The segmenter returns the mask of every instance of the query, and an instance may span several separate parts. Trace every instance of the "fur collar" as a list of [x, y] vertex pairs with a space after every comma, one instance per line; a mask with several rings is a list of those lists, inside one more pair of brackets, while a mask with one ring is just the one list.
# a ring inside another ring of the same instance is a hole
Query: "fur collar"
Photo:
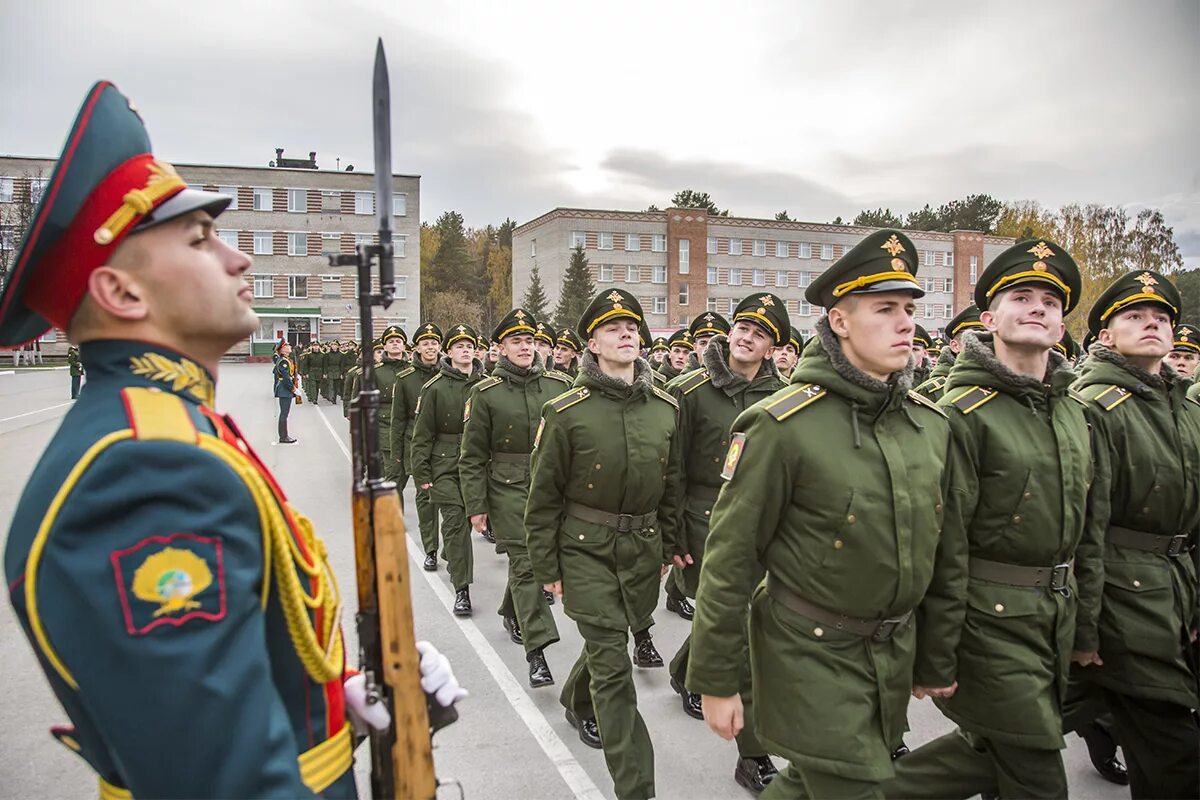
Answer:
[[535, 356], [531, 366], [527, 368], [519, 367], [509, 360], [505, 355], [501, 354], [497, 362], [497, 366], [514, 375], [520, 377], [537, 377], [543, 374], [545, 371], [539, 363], [539, 359]]
[[891, 374], [887, 382], [881, 381], [866, 374], [851, 363], [842, 350], [839, 337], [833, 333], [826, 316], [821, 318], [816, 327], [817, 334], [835, 371], [843, 378], [854, 385], [872, 392], [887, 393], [893, 386], [903, 393], [907, 393], [912, 387], [914, 371], [914, 362], [911, 355], [905, 368]]
[[1171, 386], [1179, 377], [1172, 367], [1163, 360], [1158, 375], [1153, 375], [1129, 362], [1121, 353], [1095, 341], [1089, 348], [1089, 356], [1099, 361], [1110, 363], [1129, 373], [1140, 382], [1150, 387], [1158, 389]]
[[989, 332], [966, 331], [962, 339], [964, 351], [985, 370], [1013, 389], [1044, 392], [1046, 385], [1051, 383], [1053, 377], [1060, 372], [1070, 372], [1070, 366], [1064, 356], [1054, 348], [1050, 349], [1046, 372], [1042, 379], [1038, 379], [1015, 373], [1001, 362], [996, 355], [993, 334]]
[[952, 367], [957, 359], [958, 354], [951, 349], [951, 348], [948, 342], [939, 353], [937, 361], [937, 365], [945, 365], [949, 367]]
[[632, 384], [606, 374], [602, 372], [594, 355], [589, 350], [582, 355], [580, 366], [580, 372], [590, 383], [624, 397], [631, 398], [650, 394], [652, 389], [651, 369], [646, 359], [639, 357], [634, 364], [635, 377]]
[[[716, 335], [710, 341], [703, 355], [703, 364], [709, 375], [713, 386], [721, 390], [736, 392], [753, 382], [733, 372], [729, 366], [730, 346], [726, 335]], [[773, 377], [778, 380], [782, 380], [773, 359], [764, 359], [754, 380], [766, 377]]]
[[465, 380], [477, 381], [483, 374], [483, 365], [481, 360], [476, 358], [472, 360], [472, 366], [470, 375], [465, 375], [454, 367], [449, 356], [442, 356], [439, 362], [439, 369], [449, 377]]

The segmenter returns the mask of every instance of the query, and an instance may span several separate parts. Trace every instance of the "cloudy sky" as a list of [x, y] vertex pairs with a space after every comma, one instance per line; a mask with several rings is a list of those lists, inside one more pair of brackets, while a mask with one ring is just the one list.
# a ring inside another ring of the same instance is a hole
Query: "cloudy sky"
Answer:
[[456, 208], [475, 226], [511, 217], [522, 223], [556, 206], [640, 209], [686, 187], [702, 189], [738, 216], [768, 216], [785, 207], [794, 218], [821, 221], [882, 205], [901, 212], [977, 192], [1044, 203], [1094, 202], [1162, 208], [1190, 265], [1200, 264], [1200, 86], [1200, 4], [1197, 0], [984, 2], [807, 0], [734, 2], [487, 2], [367, 0], [208, 0], [204, 3], [2, 0], [0, 37], [0, 153], [55, 156], [87, 86], [108, 77], [138, 103], [160, 156], [176, 162], [265, 165], [279, 146], [300, 157], [315, 149], [322, 167], [371, 165], [369, 98], [374, 39], [383, 36], [391, 67], [395, 170], [422, 175], [422, 218]]

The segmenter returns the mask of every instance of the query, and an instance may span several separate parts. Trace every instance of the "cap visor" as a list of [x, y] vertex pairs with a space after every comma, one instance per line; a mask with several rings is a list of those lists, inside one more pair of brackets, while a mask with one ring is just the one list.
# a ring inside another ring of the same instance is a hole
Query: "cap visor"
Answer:
[[920, 298], [925, 296], [925, 291], [911, 281], [903, 280], [892, 280], [890, 281], [882, 281], [870, 285], [866, 287], [849, 292], [847, 295], [891, 292], [902, 291], [911, 293], [914, 298]]
[[139, 222], [133, 232], [138, 232], [199, 210], [207, 211], [213, 219], [220, 215], [230, 204], [233, 200], [232, 196], [192, 189], [184, 189], [154, 209]]

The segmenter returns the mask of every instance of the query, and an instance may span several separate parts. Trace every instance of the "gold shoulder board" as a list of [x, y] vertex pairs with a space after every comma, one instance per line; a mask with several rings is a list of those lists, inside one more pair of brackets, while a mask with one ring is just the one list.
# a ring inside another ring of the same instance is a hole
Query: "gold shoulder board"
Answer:
[[437, 381], [443, 376], [440, 371], [422, 385], [422, 390], [426, 389]]
[[995, 390], [977, 386], [969, 387], [952, 399], [951, 403], [965, 415], [973, 412], [991, 400], [999, 393]]
[[493, 387], [498, 385], [504, 381], [502, 379], [494, 376], [490, 376], [482, 380], [476, 384], [476, 392], [482, 392]]
[[690, 374], [678, 385], [684, 395], [689, 394], [707, 382], [711, 381], [711, 377], [706, 369]]
[[570, 407], [587, 399], [590, 395], [590, 390], [586, 387], [581, 387], [556, 397], [549, 402], [555, 411], [560, 413]]
[[816, 384], [809, 383], [797, 386], [788, 390], [783, 394], [770, 401], [764, 406], [764, 410], [777, 421], [782, 421], [826, 395], [827, 390]]
[[1124, 402], [1132, 395], [1129, 391], [1121, 387], [1114, 385], [1105, 385], [1097, 387], [1098, 391], [1093, 395], [1092, 399], [1105, 411], [1111, 411]]
[[678, 403], [672, 395], [656, 386], [651, 385], [651, 388], [654, 395], [667, 402], [672, 405], [676, 409], [678, 409]]
[[922, 405], [934, 411], [943, 417], [947, 417], [946, 412], [934, 402], [920, 393], [914, 390], [910, 390], [907, 394], [908, 398], [915, 403]]
[[[416, 368], [411, 365], [397, 374], [397, 379], [406, 377], [414, 372]], [[361, 373], [361, 367], [355, 366], [357, 367], [352, 368], [357, 372]]]
[[572, 378], [568, 375], [558, 370], [549, 370], [544, 373], [544, 376], [565, 383], [569, 385], [573, 382]]

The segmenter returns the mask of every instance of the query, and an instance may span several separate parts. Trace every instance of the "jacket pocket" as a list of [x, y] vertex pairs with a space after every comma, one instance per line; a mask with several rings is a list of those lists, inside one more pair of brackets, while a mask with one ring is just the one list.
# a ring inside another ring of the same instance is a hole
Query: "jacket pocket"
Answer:
[[1172, 584], [1171, 566], [1165, 559], [1151, 556], [1143, 560], [1129, 561], [1105, 561], [1105, 587], [1100, 619], [1101, 650], [1132, 652], [1174, 660], [1180, 648], [1180, 634]]
[[525, 464], [506, 462], [491, 461], [489, 465], [489, 475], [493, 480], [506, 485], [522, 484], [529, 478], [529, 467]]

